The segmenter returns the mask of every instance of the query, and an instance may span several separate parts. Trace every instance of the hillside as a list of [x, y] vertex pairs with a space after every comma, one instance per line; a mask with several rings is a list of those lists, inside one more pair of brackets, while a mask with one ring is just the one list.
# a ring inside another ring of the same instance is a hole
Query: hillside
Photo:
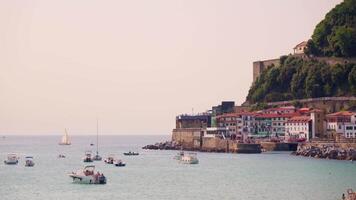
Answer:
[[316, 27], [312, 35], [311, 40], [308, 41], [308, 49], [305, 53], [309, 55], [320, 56], [352, 57], [356, 57], [356, 0], [346, 0], [338, 5], [325, 15], [325, 19], [320, 22]]
[[281, 101], [287, 100], [309, 98], [329, 96], [351, 96], [356, 95], [356, 64], [337, 64], [332, 66], [314, 59], [303, 59], [299, 57], [289, 56], [282, 56], [280, 60], [280, 66], [272, 66], [263, 72], [250, 89], [247, 99], [250, 103]]
[[345, 63], [332, 65], [318, 59], [314, 59], [314, 57], [337, 57], [348, 58], [356, 56], [356, 0], [345, 0], [330, 11], [320, 23], [316, 27], [312, 36], [312, 39], [308, 41], [307, 48], [304, 53], [310, 57], [304, 59], [300, 56], [281, 56], [279, 66], [273, 65], [264, 70], [251, 87], [246, 100], [250, 103], [269, 102], [308, 98], [331, 96], [352, 96], [356, 95], [356, 64]]

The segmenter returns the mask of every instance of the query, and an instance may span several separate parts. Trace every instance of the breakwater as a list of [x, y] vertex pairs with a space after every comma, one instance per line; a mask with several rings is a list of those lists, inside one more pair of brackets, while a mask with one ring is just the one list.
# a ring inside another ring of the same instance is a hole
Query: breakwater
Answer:
[[294, 155], [301, 156], [317, 158], [326, 159], [348, 160], [355, 161], [356, 159], [356, 148], [352, 147], [344, 147], [346, 146], [335, 143], [337, 144], [322, 144], [307, 143], [303, 144], [299, 144], [297, 151], [293, 152]]
[[143, 149], [156, 150], [186, 150], [193, 151], [210, 152], [233, 153], [251, 153], [249, 154], [257, 153], [261, 153], [262, 151], [261, 144], [253, 144], [237, 143], [236, 141], [228, 140], [224, 140], [217, 138], [210, 138], [203, 140], [206, 142], [199, 146], [189, 146], [178, 143], [171, 141], [162, 142], [154, 144], [144, 146]]

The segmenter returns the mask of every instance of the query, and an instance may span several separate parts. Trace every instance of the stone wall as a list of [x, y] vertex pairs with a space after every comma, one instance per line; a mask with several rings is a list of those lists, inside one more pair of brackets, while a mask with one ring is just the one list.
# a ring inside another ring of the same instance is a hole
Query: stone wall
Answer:
[[263, 71], [273, 64], [274, 65], [276, 66], [279, 65], [279, 60], [281, 59], [269, 59], [271, 60], [257, 61], [253, 62], [253, 82], [257, 81], [256, 80], [260, 75]]
[[262, 147], [262, 148], [266, 150], [267, 151], [296, 151], [297, 149], [298, 144], [296, 143], [284, 143], [268, 142], [262, 142], [260, 143]]
[[201, 138], [203, 133], [202, 129], [198, 128], [184, 128], [182, 129], [174, 129], [172, 133], [172, 141], [181, 145], [185, 149], [189, 149], [200, 148], [201, 144]]

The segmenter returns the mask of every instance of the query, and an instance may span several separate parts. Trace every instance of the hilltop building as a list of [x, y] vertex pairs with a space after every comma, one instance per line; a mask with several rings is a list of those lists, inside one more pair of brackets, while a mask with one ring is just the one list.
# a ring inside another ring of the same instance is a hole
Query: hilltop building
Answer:
[[[276, 59], [270, 59], [261, 61], [257, 61], [253, 62], [253, 82], [255, 82], [262, 72], [272, 66], [278, 66], [280, 63], [280, 59], [278, 58]], [[304, 41], [295, 46], [293, 49], [293, 51], [294, 55], [299, 56], [304, 54], [304, 49], [305, 51], [307, 43], [308, 42]]]
[[307, 47], [307, 41], [304, 41], [300, 43], [293, 48], [294, 54], [304, 54], [304, 52]]

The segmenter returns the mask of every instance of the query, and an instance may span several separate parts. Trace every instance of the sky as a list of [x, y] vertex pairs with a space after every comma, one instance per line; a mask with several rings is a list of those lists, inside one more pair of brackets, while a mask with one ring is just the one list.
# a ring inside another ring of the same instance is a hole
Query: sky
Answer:
[[99, 119], [100, 134], [135, 135], [168, 135], [175, 126], [175, 116], [182, 113], [194, 113], [203, 112], [225, 100], [233, 100], [238, 105], [244, 102], [252, 81], [252, 61], [276, 58], [291, 53], [294, 46], [300, 42], [309, 39], [317, 23], [323, 19], [326, 13], [341, 1], [337, 0], [153, 0], [135, 0], [131, 1], [117, 0], [63, 0], [59, 1], [47, 0], [0, 0], [0, 135], [54, 135], [63, 134], [66, 127], [71, 135], [96, 134], [96, 119]]

